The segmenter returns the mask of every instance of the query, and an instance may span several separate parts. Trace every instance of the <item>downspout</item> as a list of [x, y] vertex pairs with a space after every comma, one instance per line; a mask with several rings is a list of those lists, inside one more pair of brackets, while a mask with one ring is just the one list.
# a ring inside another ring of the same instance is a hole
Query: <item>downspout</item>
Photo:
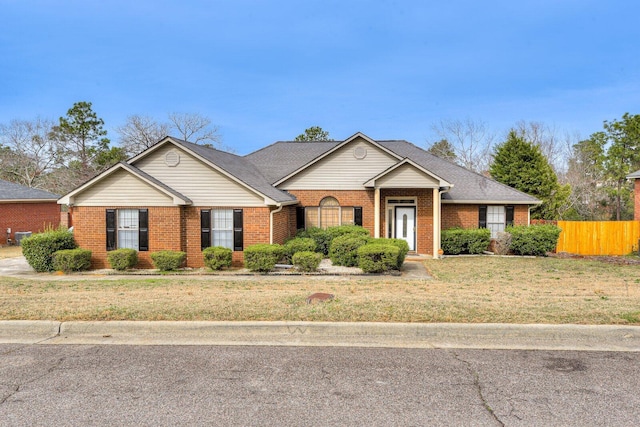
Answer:
[[273, 244], [273, 228], [274, 218], [274, 214], [279, 212], [282, 211], [283, 207], [283, 206], [281, 203], [278, 208], [276, 210], [272, 210], [270, 213], [270, 244]]
[[439, 259], [440, 257], [439, 251], [441, 248], [441, 240], [442, 216], [441, 212], [442, 200], [442, 194], [446, 193], [446, 192], [450, 191], [451, 187], [440, 187], [438, 193], [438, 201], [437, 199], [438, 207], [438, 223], [436, 228], [434, 223], [435, 230], [434, 237], [434, 248], [433, 259]]

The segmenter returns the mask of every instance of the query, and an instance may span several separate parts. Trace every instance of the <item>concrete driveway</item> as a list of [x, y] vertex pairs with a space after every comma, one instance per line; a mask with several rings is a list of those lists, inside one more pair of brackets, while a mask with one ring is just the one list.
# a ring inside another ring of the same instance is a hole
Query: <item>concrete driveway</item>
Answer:
[[20, 276], [36, 274], [35, 270], [28, 264], [24, 256], [19, 257], [0, 259], [0, 276]]

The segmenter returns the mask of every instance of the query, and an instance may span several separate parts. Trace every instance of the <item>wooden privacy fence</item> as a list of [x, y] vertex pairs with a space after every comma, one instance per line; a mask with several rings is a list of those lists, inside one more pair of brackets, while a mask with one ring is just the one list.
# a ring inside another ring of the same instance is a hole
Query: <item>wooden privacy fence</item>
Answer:
[[557, 226], [562, 229], [555, 252], [565, 252], [583, 255], [626, 255], [638, 250], [638, 242], [640, 238], [640, 221], [558, 221]]

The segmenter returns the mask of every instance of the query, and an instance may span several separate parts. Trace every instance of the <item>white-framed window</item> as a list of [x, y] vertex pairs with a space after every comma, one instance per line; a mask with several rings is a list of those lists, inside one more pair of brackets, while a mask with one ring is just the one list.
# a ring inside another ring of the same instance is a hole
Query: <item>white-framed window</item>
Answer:
[[148, 209], [106, 209], [106, 248], [108, 251], [122, 248], [127, 248], [134, 249], [138, 251], [148, 251], [149, 236], [148, 223]]
[[479, 228], [488, 228], [491, 232], [491, 238], [496, 238], [498, 233], [504, 231], [506, 227], [514, 224], [515, 208], [513, 205], [481, 205], [479, 208]]
[[234, 250], [233, 241], [233, 209], [212, 209], [211, 213], [212, 219], [212, 246], [220, 246]]
[[201, 250], [213, 246], [220, 246], [228, 248], [234, 251], [242, 251], [244, 246], [243, 227], [243, 209], [212, 208], [210, 209], [201, 209], [200, 214], [201, 240]]
[[487, 227], [491, 232], [491, 237], [496, 238], [498, 232], [504, 231], [505, 227], [505, 206], [487, 206]]
[[118, 248], [128, 248], [138, 250], [139, 248], [138, 233], [138, 226], [139, 222], [138, 211], [137, 209], [118, 209], [117, 228], [118, 232], [117, 244]]

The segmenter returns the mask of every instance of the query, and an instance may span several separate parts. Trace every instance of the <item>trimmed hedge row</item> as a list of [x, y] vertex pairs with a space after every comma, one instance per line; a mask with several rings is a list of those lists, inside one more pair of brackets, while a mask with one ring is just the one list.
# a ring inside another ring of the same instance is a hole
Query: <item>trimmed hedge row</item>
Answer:
[[251, 271], [260, 272], [268, 272], [274, 269], [275, 265], [281, 260], [284, 254], [284, 247], [279, 244], [256, 244], [247, 247], [244, 251], [244, 259], [245, 267]]
[[135, 249], [125, 248], [115, 250], [107, 252], [107, 258], [110, 265], [112, 269], [119, 271], [123, 271], [129, 268], [133, 268], [137, 264], [138, 260], [138, 253]]
[[397, 246], [390, 244], [370, 243], [359, 248], [357, 252], [358, 254], [358, 266], [366, 273], [377, 273], [386, 272], [397, 268], [398, 261], [400, 250]]
[[228, 248], [219, 246], [215, 246], [213, 247], [209, 247], [203, 250], [203, 254], [204, 262], [205, 266], [213, 270], [219, 270], [223, 268], [229, 268], [232, 264], [232, 250]]
[[186, 259], [186, 253], [181, 251], [177, 251], [163, 250], [164, 251], [152, 252], [150, 255], [154, 265], [158, 270], [163, 271], [168, 271], [175, 270], [181, 267]]
[[487, 250], [489, 246], [491, 238], [491, 233], [489, 229], [484, 228], [472, 229], [453, 228], [442, 231], [441, 240], [441, 247], [445, 254], [452, 255], [463, 254], [480, 254]]
[[511, 243], [510, 248], [513, 253], [520, 255], [526, 255], [545, 256], [547, 252], [551, 252], [555, 250], [561, 232], [560, 228], [554, 225], [534, 225], [532, 226], [517, 226], [507, 227], [506, 231], [511, 235]]
[[67, 249], [56, 251], [53, 255], [53, 262], [52, 264], [55, 271], [71, 272], [88, 270], [91, 266], [91, 261], [92, 251], [78, 248], [76, 249]]
[[292, 257], [292, 262], [295, 267], [299, 270], [305, 272], [311, 272], [316, 271], [322, 259], [322, 254], [316, 252], [308, 251], [301, 251], [295, 253]]

